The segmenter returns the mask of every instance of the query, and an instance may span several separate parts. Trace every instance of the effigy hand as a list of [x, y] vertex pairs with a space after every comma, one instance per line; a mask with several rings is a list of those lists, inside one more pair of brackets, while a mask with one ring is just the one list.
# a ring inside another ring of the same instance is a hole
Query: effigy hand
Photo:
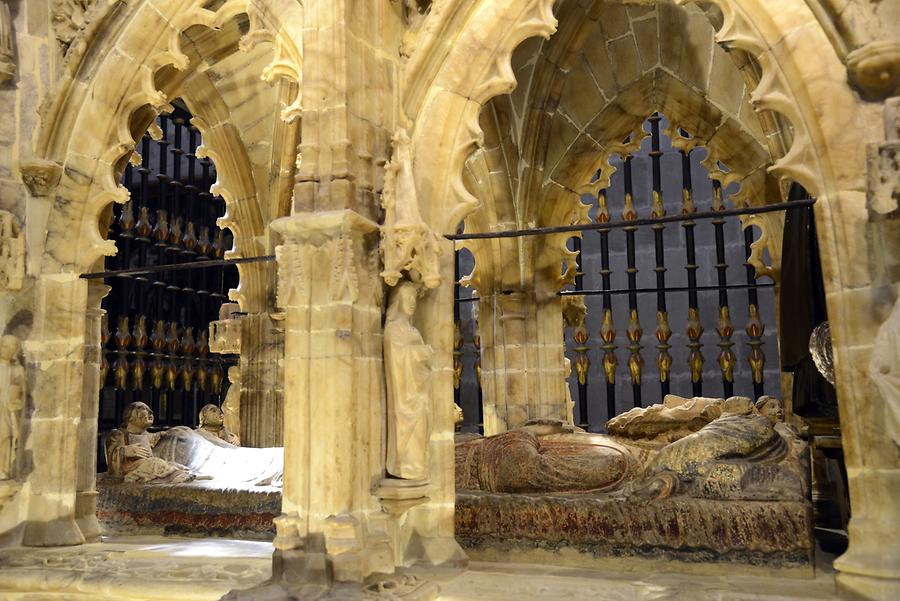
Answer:
[[133, 444], [124, 446], [124, 453], [126, 458], [147, 458], [152, 455], [152, 451], [148, 446], [141, 444]]

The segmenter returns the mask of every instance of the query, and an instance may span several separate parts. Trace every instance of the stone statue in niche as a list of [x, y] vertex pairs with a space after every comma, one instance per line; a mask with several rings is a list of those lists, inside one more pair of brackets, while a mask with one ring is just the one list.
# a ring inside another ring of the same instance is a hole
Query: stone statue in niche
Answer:
[[682, 399], [670, 394], [666, 404], [636, 410], [617, 430], [628, 437], [591, 434], [554, 420], [535, 420], [521, 428], [487, 438], [464, 436], [456, 444], [456, 489], [512, 493], [551, 493], [574, 492], [608, 493], [635, 498], [664, 498], [677, 495], [722, 500], [805, 500], [808, 486], [806, 446], [789, 426], [781, 423], [782, 403], [771, 397], [761, 397], [756, 404], [744, 396], [726, 399]]
[[201, 476], [185, 466], [154, 455], [154, 449], [169, 432], [150, 433], [147, 429], [153, 424], [154, 416], [150, 407], [141, 402], [134, 402], [125, 407], [121, 429], [113, 430], [107, 437], [105, 448], [108, 472], [111, 476], [122, 477], [125, 482], [146, 484], [153, 483], [173, 484], [187, 482], [200, 478], [209, 480], [209, 476]]
[[393, 138], [393, 155], [385, 170], [385, 179], [382, 202], [385, 213], [385, 219], [381, 231], [381, 249], [384, 265], [381, 275], [389, 286], [396, 286], [403, 276], [404, 271], [409, 274], [409, 279], [422, 282], [426, 288], [436, 288], [440, 283], [438, 248], [439, 236], [430, 229], [421, 217], [413, 174], [413, 165], [410, 139], [405, 129], [399, 128]]
[[404, 280], [390, 292], [384, 335], [384, 355], [387, 389], [387, 471], [392, 477], [410, 480], [425, 480], [428, 476], [428, 445], [430, 434], [430, 396], [431, 380], [430, 363], [434, 350], [425, 343], [421, 334], [412, 323], [417, 303], [417, 287], [411, 282]]
[[21, 413], [24, 405], [25, 387], [25, 373], [19, 358], [20, 343], [17, 337], [10, 335], [0, 336], [0, 480], [10, 479], [14, 477], [15, 460], [20, 430]]
[[14, 76], [16, 68], [14, 60], [13, 44], [14, 38], [12, 27], [12, 21], [8, 5], [5, 0], [0, 0], [0, 86]]
[[207, 438], [212, 438], [223, 441], [234, 446], [240, 446], [240, 438], [224, 425], [225, 417], [224, 411], [214, 404], [207, 404], [201, 410], [199, 416], [199, 425], [196, 431]]
[[227, 373], [230, 384], [221, 408], [224, 415], [224, 428], [233, 433], [238, 440], [235, 444], [239, 445], [239, 438], [241, 430], [240, 416], [241, 404], [241, 374], [239, 366], [233, 366], [229, 368]]
[[17, 219], [12, 213], [0, 210], [0, 289], [19, 290], [23, 287], [25, 272], [25, 249], [24, 238]]

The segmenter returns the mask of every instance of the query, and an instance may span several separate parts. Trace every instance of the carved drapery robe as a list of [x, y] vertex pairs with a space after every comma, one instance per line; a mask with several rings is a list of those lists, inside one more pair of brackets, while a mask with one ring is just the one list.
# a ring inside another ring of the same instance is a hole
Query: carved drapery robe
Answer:
[[20, 417], [23, 406], [24, 388], [24, 369], [15, 361], [0, 360], [0, 479], [12, 478], [20, 427]]
[[425, 344], [420, 333], [410, 322], [408, 316], [401, 314], [386, 323], [384, 333], [384, 354], [387, 385], [388, 418], [387, 439], [387, 472], [394, 477], [412, 480], [422, 480], [428, 477], [428, 442], [430, 434], [429, 414], [430, 360], [433, 354], [432, 348]]
[[107, 437], [105, 449], [109, 475], [122, 476], [125, 482], [134, 483], [156, 483], [171, 484], [192, 481], [197, 477], [190, 469], [183, 465], [152, 455], [146, 458], [125, 456], [125, 446], [137, 444], [146, 447], [152, 451], [161, 440], [163, 433], [155, 433], [145, 432], [138, 434], [128, 432], [124, 429], [115, 429]]

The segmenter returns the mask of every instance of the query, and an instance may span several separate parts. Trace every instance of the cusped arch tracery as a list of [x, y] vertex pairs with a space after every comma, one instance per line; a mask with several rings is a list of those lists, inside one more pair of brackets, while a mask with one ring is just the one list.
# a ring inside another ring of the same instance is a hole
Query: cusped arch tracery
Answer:
[[[170, 3], [139, 2], [97, 18], [73, 42], [66, 59], [65, 76], [42, 109], [42, 125], [37, 137], [36, 156], [62, 165], [63, 173], [48, 220], [42, 269], [45, 274], [60, 271], [84, 272], [100, 257], [116, 253], [113, 243], [104, 239], [98, 225], [99, 217], [111, 202], [125, 202], [128, 193], [118, 184], [118, 175], [135, 146], [135, 140], [167, 106], [169, 98], [182, 93], [182, 87], [204, 62], [222, 53], [234, 53], [242, 42], [248, 49], [262, 39], [274, 43], [273, 61], [259, 76], [271, 80], [282, 77], [299, 77], [301, 60], [298, 39], [301, 7], [285, 0], [229, 0], [212, 10], [203, 7], [210, 3], [198, 1]], [[237, 247], [251, 247], [264, 226], [251, 205], [255, 195], [246, 193], [244, 185], [229, 196], [240, 195], [244, 201], [228, 208], [235, 224], [240, 220], [247, 241]], [[222, 172], [240, 173], [240, 169], [229, 169], [227, 158]], [[288, 111], [285, 117], [296, 118], [296, 111]]]
[[[550, 37], [556, 26], [552, 1], [526, 3], [465, 1], [458, 0], [427, 16], [425, 31], [443, 20], [457, 42], [451, 49], [420, 43], [404, 74], [407, 79], [425, 78], [428, 82], [415, 81], [403, 105], [416, 123], [413, 139], [420, 173], [428, 173], [417, 181], [424, 196], [436, 199], [434, 209], [426, 207], [425, 218], [442, 231], [451, 231], [457, 222], [478, 206], [478, 200], [466, 188], [462, 176], [465, 162], [484, 136], [477, 119], [482, 106], [494, 96], [508, 92], [516, 80], [510, 58], [522, 41], [532, 36]], [[805, 4], [794, 0], [775, 11], [759, 2], [739, 3], [729, 0], [716, 0], [723, 22], [715, 41], [727, 48], [738, 48], [752, 57], [762, 71], [752, 95], [754, 109], [772, 110], [786, 117], [792, 128], [792, 142], [786, 155], [777, 159], [771, 170], [776, 176], [796, 181], [821, 198], [851, 182], [853, 175], [863, 173], [861, 135], [849, 140], [842, 133], [860, 113], [839, 60], [818, 43], [826, 39]], [[811, 91], [833, 99], [835, 110], [822, 115], [809, 96]], [[856, 161], [835, 161], [851, 148], [860, 151]], [[805, 49], [814, 60], [798, 63], [794, 57], [798, 48]], [[491, 35], [491, 43], [484, 43], [485, 35]], [[458, 17], [463, 11], [468, 19]]]

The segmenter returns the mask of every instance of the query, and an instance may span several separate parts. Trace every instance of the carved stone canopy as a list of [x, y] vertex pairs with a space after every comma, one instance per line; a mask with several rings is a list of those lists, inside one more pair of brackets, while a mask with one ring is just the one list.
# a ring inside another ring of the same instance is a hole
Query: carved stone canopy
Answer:
[[55, 162], [43, 160], [28, 160], [21, 162], [20, 167], [23, 182], [28, 188], [32, 196], [37, 197], [41, 197], [50, 196], [59, 183], [62, 172], [62, 166]]

